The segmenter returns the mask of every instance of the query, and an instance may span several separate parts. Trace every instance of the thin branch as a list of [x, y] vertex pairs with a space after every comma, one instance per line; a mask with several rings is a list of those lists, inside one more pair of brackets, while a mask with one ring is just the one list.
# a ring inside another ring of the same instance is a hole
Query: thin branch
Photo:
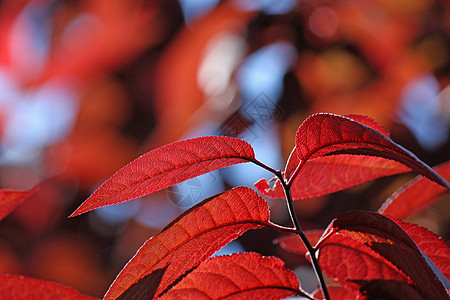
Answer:
[[290, 185], [286, 184], [286, 183], [283, 179], [281, 172], [278, 172], [276, 175], [280, 180], [284, 189], [288, 207], [289, 213], [297, 234], [301, 239], [306, 247], [310, 255], [314, 271], [319, 281], [320, 286], [323, 292], [323, 294], [326, 300], [330, 300], [330, 298], [323, 275], [318, 260], [316, 256], [316, 249], [314, 249], [309, 241], [306, 236], [300, 225], [295, 212], [293, 203], [291, 193]]
[[[314, 249], [301, 228], [296, 215], [295, 212], [291, 194], [291, 186], [292, 182], [304, 164], [301, 162], [290, 178], [287, 184], [281, 172], [282, 171], [277, 171], [256, 159], [252, 159], [248, 161], [250, 161], [274, 174], [280, 181], [283, 187], [285, 194], [289, 212], [292, 222], [294, 226], [295, 232], [300, 237], [307, 249], [310, 255], [314, 271], [318, 280], [324, 296], [326, 300], [330, 300], [329, 292], [328, 292], [324, 278], [316, 256], [316, 250]], [[286, 228], [289, 232], [293, 232], [291, 228]], [[279, 230], [286, 227], [278, 226]]]

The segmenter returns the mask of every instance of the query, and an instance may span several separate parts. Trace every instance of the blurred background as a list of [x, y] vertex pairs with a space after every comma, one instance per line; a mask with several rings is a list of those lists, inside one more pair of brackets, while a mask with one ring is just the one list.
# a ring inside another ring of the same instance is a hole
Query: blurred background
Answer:
[[[261, 169], [245, 164], [210, 173], [149, 196], [94, 211], [71, 219], [66, 219], [101, 183], [129, 161], [154, 148], [181, 139], [207, 135], [226, 135], [242, 138], [253, 145], [258, 159], [276, 169], [282, 168], [294, 145], [295, 132], [305, 118], [315, 112], [368, 115], [389, 129], [393, 140], [410, 150], [429, 165], [434, 166], [449, 159], [450, 87], [450, 2], [446, 0], [243, 0], [239, 1], [199, 0], [2, 0], [0, 4], [0, 189], [29, 189], [39, 185], [40, 190], [0, 224], [0, 272], [22, 274], [65, 284], [91, 295], [101, 297], [119, 271], [144, 241], [189, 207], [205, 198], [237, 185], [252, 186], [260, 178], [270, 179], [272, 175]], [[304, 229], [323, 228], [339, 213], [351, 209], [376, 210], [391, 193], [416, 175], [407, 174], [382, 179], [345, 191], [322, 197], [296, 202], [296, 210]], [[221, 251], [253, 251], [282, 257], [292, 269], [304, 261], [280, 251], [271, 241], [280, 234], [269, 230], [258, 230], [247, 233]], [[448, 240], [450, 236], [449, 197], [410, 219], [427, 227]], [[272, 222], [290, 226], [283, 199], [271, 199]], [[301, 267], [300, 280], [306, 289], [315, 288], [309, 267]]]

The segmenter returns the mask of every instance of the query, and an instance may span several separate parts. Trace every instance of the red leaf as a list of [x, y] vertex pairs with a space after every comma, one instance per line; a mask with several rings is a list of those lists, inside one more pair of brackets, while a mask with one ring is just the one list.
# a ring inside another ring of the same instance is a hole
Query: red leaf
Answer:
[[[303, 166], [300, 175], [295, 177], [292, 183], [291, 192], [293, 200], [300, 200], [324, 195], [355, 186], [384, 176], [388, 176], [403, 173], [411, 170], [402, 164], [395, 161], [378, 157], [369, 156], [349, 155], [338, 155], [326, 156], [308, 160]], [[284, 198], [284, 191], [279, 180], [275, 181], [274, 187], [270, 188], [268, 183], [264, 178], [255, 184], [255, 185], [262, 194], [274, 198]], [[289, 170], [292, 170], [291, 166], [297, 161], [296, 166], [300, 160], [291, 158], [288, 163]], [[291, 157], [296, 155], [294, 152]]]
[[390, 262], [364, 244], [344, 235], [337, 234], [333, 234], [320, 244], [319, 249], [319, 263], [323, 271], [331, 278], [339, 283], [343, 286], [349, 289], [358, 290], [360, 286], [355, 281], [359, 280], [388, 279], [410, 282], [408, 277]]
[[[297, 200], [320, 196], [355, 186], [384, 176], [388, 176], [402, 173], [410, 171], [408, 167], [398, 162], [380, 157], [376, 157], [349, 155], [342, 154], [316, 158], [307, 160], [302, 167], [302, 172], [301, 176], [297, 176], [293, 179], [291, 192], [293, 200]], [[284, 198], [284, 191], [278, 179], [276, 177], [273, 188], [269, 188], [269, 184], [264, 178], [255, 184], [255, 185], [262, 194], [274, 198]], [[348, 115], [347, 117], [380, 132], [387, 137], [389, 137], [388, 133], [384, 128], [369, 117], [357, 115]], [[287, 162], [285, 170], [285, 178], [290, 178], [292, 174], [299, 165], [301, 160], [298, 157], [296, 147], [294, 147]]]
[[0, 190], [0, 220], [1, 220], [7, 216], [18, 206], [22, 203], [31, 195], [36, 192], [39, 188], [34, 188], [33, 190], [27, 191], [4, 190]]
[[450, 184], [413, 154], [401, 146], [396, 144], [385, 135], [369, 127], [349, 118], [337, 115], [320, 113], [321, 114], [315, 114], [306, 119], [299, 128], [296, 135], [296, 146], [298, 159], [302, 162], [292, 176], [296, 176], [307, 160], [319, 157], [335, 154], [352, 154], [376, 156], [394, 160], [403, 164], [415, 171], [423, 175], [447, 188], [450, 188]]
[[[381, 133], [387, 137], [389, 138], [389, 134], [387, 130], [370, 117], [359, 115], [355, 115], [351, 114], [353, 115], [346, 115], [345, 117], [352, 119]], [[285, 172], [286, 174], [286, 178], [290, 178], [290, 176], [295, 170], [300, 162], [299, 158], [298, 157], [296, 148], [295, 146], [291, 153], [286, 166]]]
[[239, 187], [209, 199], [192, 208], [171, 223], [157, 235], [148, 240], [122, 270], [105, 295], [105, 299], [115, 299], [127, 289], [144, 277], [157, 270], [167, 268], [161, 277], [161, 281], [155, 294], [158, 295], [171, 285], [187, 271], [197, 266], [222, 247], [248, 230], [268, 225], [269, 215], [267, 203], [252, 190], [245, 187]]
[[56, 283], [29, 278], [17, 275], [0, 274], [0, 291], [1, 299], [11, 299], [22, 300], [34, 299], [38, 300], [49, 299], [73, 299], [79, 300], [87, 299], [85, 300], [97, 299], [92, 297], [83, 295], [77, 291], [73, 289]]
[[413, 284], [418, 293], [426, 298], [437, 299], [448, 297], [442, 282], [437, 278], [413, 240], [393, 221], [377, 213], [362, 211], [352, 211], [340, 215], [331, 223], [327, 232], [318, 244], [319, 252], [319, 262], [325, 271], [337, 280], [341, 285], [351, 288], [358, 288], [358, 281], [367, 281], [377, 279], [402, 281], [408, 284]]
[[384, 127], [379, 124], [373, 119], [367, 116], [361, 115], [352, 114], [348, 115], [345, 115], [345, 117], [349, 118], [358, 122], [379, 132], [389, 138], [390, 137], [389, 133]]
[[119, 203], [149, 194], [189, 179], [211, 171], [254, 159], [254, 153], [252, 147], [245, 141], [229, 137], [212, 136], [210, 137], [203, 137], [180, 141], [160, 147], [141, 156], [118, 171], [97, 189], [71, 216], [72, 217], [103, 206]]
[[201, 264], [165, 294], [160, 299], [275, 299], [279, 299], [295, 295], [295, 294], [307, 297], [304, 293], [299, 290], [299, 285], [296, 275], [291, 271], [285, 268], [284, 262], [275, 257], [264, 257], [256, 253], [241, 253], [228, 256], [212, 257]]
[[[274, 240], [275, 243], [285, 250], [290, 252], [296, 254], [303, 256], [309, 252], [305, 246], [298, 235], [294, 235], [290, 235], [281, 237]], [[306, 231], [304, 232], [309, 241], [311, 245], [315, 245], [320, 239], [324, 231], [322, 230], [312, 230], [310, 231]]]
[[389, 176], [411, 171], [410, 169], [398, 162], [378, 157], [347, 155], [337, 155], [318, 158], [308, 161], [303, 169], [300, 176], [295, 177], [292, 186], [292, 190], [293, 199], [296, 200], [320, 196], [338, 191], [371, 181], [380, 177]]
[[394, 220], [415, 242], [422, 252], [429, 257], [436, 267], [440, 269], [440, 270], [447, 279], [450, 279], [450, 248], [446, 245], [445, 241], [435, 234], [427, 229], [416, 224], [408, 223], [404, 222], [400, 220]]
[[[327, 289], [329, 293], [331, 299], [348, 300], [353, 300], [357, 298], [358, 294], [357, 292], [350, 290], [348, 290], [342, 287], [332, 286], [327, 286]], [[324, 297], [321, 289], [319, 288], [311, 295], [316, 299], [324, 299]]]
[[[379, 210], [379, 213], [393, 217], [404, 219], [422, 210], [432, 204], [438, 201], [443, 194], [449, 192], [444, 187], [429, 183], [431, 182], [428, 179], [420, 175], [419, 175], [392, 195], [390, 198], [388, 198]], [[448, 181], [450, 178], [450, 161], [433, 168], [439, 174]]]

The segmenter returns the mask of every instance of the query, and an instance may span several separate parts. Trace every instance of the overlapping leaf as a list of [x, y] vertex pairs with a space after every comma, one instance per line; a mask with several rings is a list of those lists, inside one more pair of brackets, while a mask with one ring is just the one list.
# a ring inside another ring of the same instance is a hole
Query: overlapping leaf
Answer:
[[55, 299], [68, 300], [92, 300], [97, 298], [84, 295], [73, 289], [53, 282], [44, 281], [17, 275], [0, 274], [0, 299], [9, 299], [26, 300], [30, 299], [39, 300], [51, 300]]
[[[372, 119], [366, 116], [358, 115], [346, 115], [345, 117], [349, 118], [369, 127], [374, 130], [377, 131], [382, 134], [388, 138], [389, 138], [389, 134], [387, 130], [382, 126]], [[300, 159], [298, 157], [296, 148], [295, 146], [291, 153], [285, 168], [285, 176], [286, 178], [290, 178], [290, 177], [300, 163]]]
[[273, 257], [264, 257], [256, 253], [241, 253], [228, 256], [213, 257], [207, 260], [190, 273], [164, 295], [160, 298], [165, 300], [170, 299], [280, 299], [295, 295], [308, 296], [299, 290], [299, 284], [296, 275], [291, 271], [285, 268], [284, 264], [280, 259]]
[[319, 250], [319, 262], [323, 270], [342, 285], [357, 290], [361, 285], [360, 281], [381, 280], [391, 280], [404, 282], [409, 285], [413, 285], [416, 291], [425, 298], [432, 299], [445, 299], [447, 294], [442, 282], [438, 278], [413, 240], [393, 221], [377, 213], [361, 211], [352, 211], [340, 215], [331, 223], [327, 232], [317, 246]]
[[151, 151], [141, 156], [118, 171], [98, 188], [71, 216], [75, 216], [103, 206], [122, 202], [146, 195], [189, 179], [211, 171], [254, 159], [254, 153], [252, 147], [245, 141], [229, 137], [210, 136], [185, 140], [166, 145]]
[[[399, 162], [381, 157], [375, 156], [342, 154], [340, 155], [329, 155], [321, 157], [311, 158], [303, 162], [300, 176], [296, 176], [291, 183], [291, 192], [293, 200], [305, 199], [324, 195], [348, 188], [385, 176], [389, 176], [410, 171], [411, 169]], [[274, 198], [280, 198], [284, 197], [284, 191], [278, 179], [276, 177], [272, 189], [264, 178], [255, 185], [262, 194]], [[357, 115], [348, 115], [347, 117], [371, 129], [375, 132], [389, 140], [389, 134], [384, 128], [369, 117]], [[297, 149], [295, 146], [286, 164], [285, 173], [285, 178], [289, 179], [301, 162], [297, 153]], [[316, 133], [326, 137], [327, 132], [323, 133]]]
[[352, 154], [376, 156], [394, 160], [401, 163], [426, 177], [447, 188], [450, 188], [449, 183], [427, 165], [420, 160], [413, 154], [391, 140], [385, 135], [368, 126], [349, 118], [332, 114], [319, 113], [311, 116], [302, 123], [297, 132], [296, 137], [296, 152], [301, 164], [291, 176], [296, 176], [307, 160], [329, 155], [338, 154]]
[[0, 220], [1, 220], [11, 213], [14, 209], [22, 203], [30, 196], [38, 190], [38, 188], [34, 188], [33, 190], [27, 191], [5, 190], [0, 190]]
[[140, 296], [159, 295], [189, 270], [197, 266], [223, 246], [241, 235], [247, 230], [264, 226], [269, 220], [269, 213], [267, 203], [251, 189], [243, 187], [239, 187], [209, 199], [192, 208], [175, 220], [158, 234], [146, 242], [124, 268], [113, 283], [105, 296], [105, 299], [116, 299], [129, 288], [134, 285], [133, 289], [139, 290], [140, 280], [156, 272], [163, 273], [159, 275], [160, 281], [155, 290], [146, 292], [149, 294]]
[[[355, 186], [384, 176], [388, 176], [403, 173], [411, 170], [402, 164], [395, 161], [378, 157], [358, 155], [343, 155], [335, 155], [317, 158], [308, 160], [303, 166], [300, 175], [295, 177], [292, 183], [291, 192], [293, 200], [300, 200], [324, 195]], [[265, 179], [263, 179], [254, 184], [263, 195], [273, 198], [284, 198], [284, 190], [277, 179], [272, 189], [269, 184]], [[298, 158], [291, 158], [288, 163], [287, 170], [294, 171], [290, 166], [299, 164]], [[290, 156], [297, 157], [295, 153]]]
[[[379, 213], [393, 217], [403, 219], [418, 212], [439, 200], [443, 194], [447, 193], [450, 191], [444, 187], [433, 184], [426, 178], [420, 175], [419, 175], [395, 193], [388, 199], [386, 201], [379, 210]], [[445, 179], [450, 181], [450, 162], [447, 162], [433, 168], [433, 169]]]
[[326, 239], [319, 247], [319, 262], [323, 271], [330, 277], [345, 287], [351, 289], [358, 290], [359, 286], [354, 280], [361, 280], [387, 279], [410, 282], [408, 276], [406, 275], [390, 262], [371, 249], [371, 248], [356, 240], [346, 236], [335, 234]]
[[415, 242], [422, 252], [429, 257], [434, 264], [443, 274], [450, 281], [450, 248], [446, 245], [445, 241], [435, 234], [427, 229], [416, 224], [409, 223], [393, 219]]
[[361, 115], [351, 114], [349, 115], [345, 115], [345, 117], [349, 118], [358, 122], [366, 126], [371, 128], [376, 131], [377, 131], [382, 134], [389, 138], [390, 136], [388, 130], [382, 126], [373, 119], [367, 116]]

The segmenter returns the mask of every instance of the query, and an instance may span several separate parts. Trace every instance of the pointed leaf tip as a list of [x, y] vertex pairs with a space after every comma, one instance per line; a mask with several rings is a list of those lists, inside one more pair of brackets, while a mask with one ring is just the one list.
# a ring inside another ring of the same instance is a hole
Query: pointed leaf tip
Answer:
[[105, 182], [73, 213], [69, 217], [75, 216], [103, 206], [119, 203], [146, 195], [171, 186], [197, 176], [222, 168], [236, 164], [247, 162], [254, 159], [254, 152], [250, 144], [242, 140], [230, 137], [218, 136], [209, 136], [180, 141], [157, 148], [141, 156], [119, 170]]

